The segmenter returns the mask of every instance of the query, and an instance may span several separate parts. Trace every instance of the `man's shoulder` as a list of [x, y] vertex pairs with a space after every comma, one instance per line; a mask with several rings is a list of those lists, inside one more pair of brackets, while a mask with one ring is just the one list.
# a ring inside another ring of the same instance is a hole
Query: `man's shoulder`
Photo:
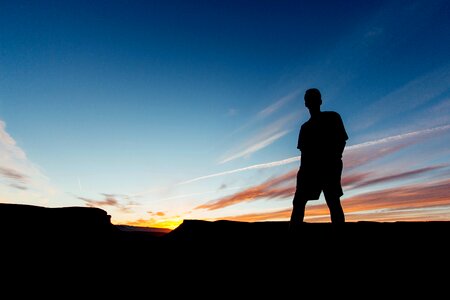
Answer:
[[311, 121], [309, 118], [308, 120], [301, 124], [301, 128], [303, 128], [308, 127], [311, 122]]
[[323, 118], [329, 121], [338, 121], [342, 119], [340, 114], [338, 112], [332, 111], [323, 111], [322, 114], [322, 118]]
[[323, 111], [321, 112], [323, 116], [336, 117], [340, 117], [340, 114], [338, 112], [334, 111]]

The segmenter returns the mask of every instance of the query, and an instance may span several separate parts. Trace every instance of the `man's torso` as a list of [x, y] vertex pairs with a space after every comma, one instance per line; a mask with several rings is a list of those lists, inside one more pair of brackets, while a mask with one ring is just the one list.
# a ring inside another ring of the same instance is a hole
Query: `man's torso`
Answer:
[[342, 157], [343, 144], [348, 138], [340, 116], [338, 113], [330, 111], [325, 111], [313, 118], [311, 118], [302, 125], [299, 134], [298, 147], [301, 151], [302, 155], [302, 162], [306, 161], [306, 160], [317, 163], [324, 161], [339, 159]]

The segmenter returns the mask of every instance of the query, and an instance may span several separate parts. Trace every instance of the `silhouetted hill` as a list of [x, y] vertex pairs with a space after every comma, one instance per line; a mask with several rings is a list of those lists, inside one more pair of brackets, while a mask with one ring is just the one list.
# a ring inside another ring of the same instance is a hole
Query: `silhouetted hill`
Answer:
[[213, 222], [196, 220], [185, 220], [180, 226], [162, 238], [168, 241], [176, 242], [182, 245], [201, 246], [208, 245], [212, 247], [224, 248], [237, 246], [261, 252], [267, 251], [282, 252], [286, 255], [290, 250], [310, 254], [328, 252], [332, 249], [344, 253], [360, 253], [381, 255], [386, 254], [395, 255], [416, 253], [422, 255], [432, 254], [435, 258], [446, 253], [450, 248], [447, 241], [450, 231], [450, 222], [349, 222], [337, 230], [331, 223], [306, 223], [302, 230], [294, 234], [288, 233], [288, 222], [253, 222], [217, 221]]
[[251, 243], [259, 241], [269, 241], [273, 242], [282, 240], [287, 237], [288, 229], [288, 223], [283, 221], [249, 222], [242, 222], [222, 220], [216, 221], [190, 220], [184, 220], [181, 225], [166, 235], [164, 239], [172, 241], [199, 243], [205, 242], [224, 243], [242, 242]]
[[56, 244], [65, 242], [70, 243], [81, 242], [89, 240], [99, 242], [109, 240], [118, 230], [110, 223], [110, 216], [103, 210], [98, 208], [84, 207], [72, 207], [50, 208], [32, 205], [14, 204], [8, 204], [0, 203], [0, 232], [3, 240], [12, 240], [23, 243], [32, 242], [44, 246], [46, 242]]
[[301, 242], [313, 241], [318, 242], [339, 241], [351, 243], [355, 242], [368, 244], [387, 243], [398, 246], [408, 243], [446, 244], [446, 237], [450, 232], [450, 222], [441, 221], [419, 222], [370, 222], [366, 221], [354, 222], [348, 222], [341, 228], [335, 229], [331, 223], [305, 223], [303, 230], [293, 234], [288, 234], [289, 223], [285, 221], [243, 222], [221, 220], [217, 221], [185, 220], [180, 226], [166, 235], [165, 239], [183, 242], [205, 242], [203, 241], [226, 243], [237, 241], [244, 243], [267, 242], [279, 242], [285, 240]]
[[439, 275], [449, 267], [449, 246], [447, 241], [450, 230], [450, 222], [362, 222], [346, 223], [343, 230], [335, 231], [330, 223], [306, 223], [303, 230], [295, 234], [288, 234], [288, 222], [252, 222], [186, 220], [177, 228], [168, 233], [155, 235], [152, 229], [110, 224], [110, 217], [102, 209], [79, 207], [53, 208], [12, 204], [0, 204], [0, 251], [2, 259], [2, 269], [11, 284], [23, 283], [22, 288], [29, 287], [24, 283], [39, 282], [48, 287], [56, 281], [83, 283], [95, 283], [107, 279], [108, 288], [123, 288], [124, 279], [131, 281], [134, 287], [136, 278], [144, 279], [144, 284], [168, 284], [169, 289], [200, 287], [207, 286], [236, 292], [244, 289], [252, 293], [264, 293], [269, 289], [275, 289], [277, 293], [289, 287], [307, 288], [314, 282], [327, 288], [339, 282], [342, 291], [353, 290], [357, 287], [370, 292], [396, 289], [403, 294], [404, 290], [398, 282], [406, 282], [409, 290], [419, 286], [431, 286], [447, 277]]
[[447, 241], [450, 231], [450, 222], [349, 222], [336, 231], [330, 223], [306, 223], [302, 231], [295, 234], [288, 234], [288, 222], [282, 221], [252, 222], [185, 220], [179, 227], [171, 231], [111, 224], [110, 217], [104, 210], [96, 208], [80, 207], [47, 208], [38, 206], [15, 204], [0, 204], [0, 233], [3, 244], [12, 249], [27, 249], [30, 245], [39, 249], [50, 249], [56, 246], [69, 245], [59, 252], [67, 253], [75, 248], [82, 253], [86, 248], [93, 252], [99, 250], [113, 254], [155, 256], [180, 262], [189, 259], [205, 257], [215, 260], [215, 254], [226, 251], [229, 257], [240, 255], [248, 261], [258, 261], [254, 253], [268, 257], [276, 256], [285, 259], [305, 255], [316, 257], [323, 254], [327, 255], [339, 253], [351, 260], [354, 254], [375, 258], [380, 257], [402, 257], [406, 254], [432, 259], [441, 258], [448, 260], [449, 246]]

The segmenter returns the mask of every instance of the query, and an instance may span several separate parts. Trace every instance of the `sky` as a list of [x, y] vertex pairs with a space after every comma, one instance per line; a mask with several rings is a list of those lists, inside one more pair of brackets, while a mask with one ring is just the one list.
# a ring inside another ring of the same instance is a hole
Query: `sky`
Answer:
[[[373, 1], [214, 1], [116, 1], [40, 1], [0, 1], [0, 202], [56, 207], [77, 206], [98, 207], [108, 212], [114, 224], [174, 228], [186, 219], [247, 221], [289, 221], [301, 152], [296, 148], [299, 128], [309, 117], [303, 98], [306, 89], [314, 87], [322, 91], [322, 111], [336, 111], [341, 115], [349, 137], [343, 156], [344, 166], [342, 181], [344, 195], [340, 198], [348, 221], [450, 221], [450, 2], [437, 0]], [[322, 194], [319, 200], [307, 202], [305, 222], [329, 222], [329, 212]]]

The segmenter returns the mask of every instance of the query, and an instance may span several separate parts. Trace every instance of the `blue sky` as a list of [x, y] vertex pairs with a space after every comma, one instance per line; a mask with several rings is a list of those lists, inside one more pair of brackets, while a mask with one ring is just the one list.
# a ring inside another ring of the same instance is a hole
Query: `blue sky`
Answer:
[[[300, 153], [296, 147], [299, 126], [310, 117], [303, 103], [304, 90], [311, 87], [318, 87], [324, 96], [322, 110], [335, 110], [341, 114], [350, 137], [344, 155], [344, 194], [342, 202], [348, 220], [449, 220], [450, 214], [450, 3], [443, 1], [275, 1], [0, 1], [0, 202], [51, 206], [96, 206], [105, 209], [116, 223], [173, 227], [183, 219], [288, 220]], [[322, 198], [307, 205], [307, 221], [328, 221], [328, 214]]]

